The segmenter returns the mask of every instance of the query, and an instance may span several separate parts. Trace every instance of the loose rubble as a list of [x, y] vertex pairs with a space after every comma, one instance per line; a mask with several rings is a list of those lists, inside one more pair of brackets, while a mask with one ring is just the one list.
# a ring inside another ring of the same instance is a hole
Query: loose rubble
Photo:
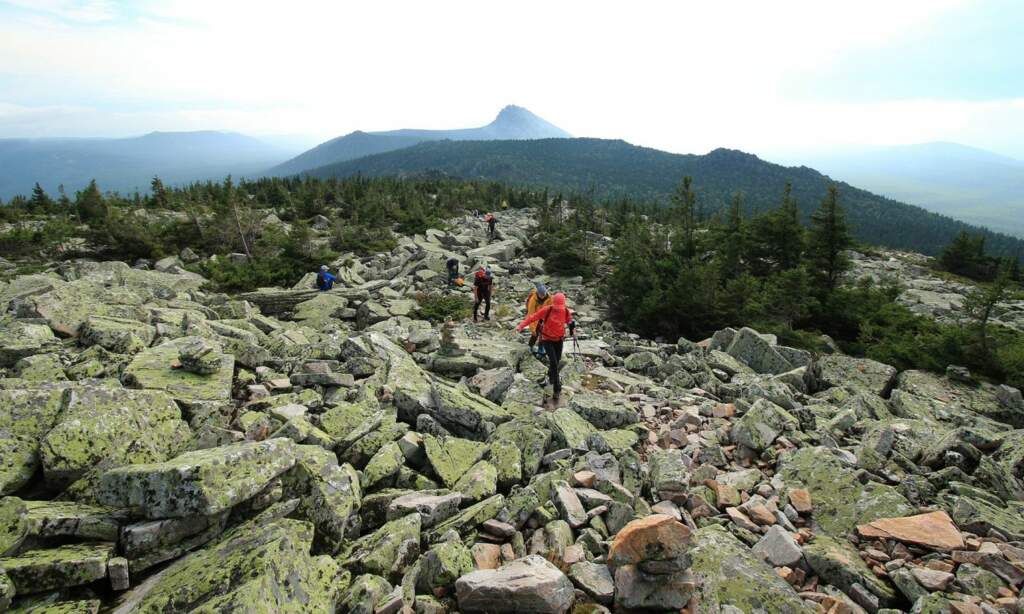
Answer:
[[[526, 210], [503, 213], [497, 240], [488, 243], [483, 222], [469, 217], [401, 241], [392, 252], [364, 258], [343, 255], [335, 289], [317, 293], [310, 277], [291, 289], [264, 289], [232, 297], [204, 291], [203, 279], [179, 266], [195, 254], [156, 263], [155, 270], [114, 262], [74, 261], [0, 284], [0, 610], [16, 612], [551, 612], [829, 612], [1016, 612], [1024, 610], [1024, 402], [1018, 390], [977, 380], [953, 365], [945, 376], [897, 369], [874, 361], [789, 348], [751, 328], [725, 329], [704, 340], [651, 341], [612, 329], [590, 284], [543, 274], [543, 260], [523, 253], [532, 222]], [[566, 351], [560, 406], [543, 407], [545, 367], [511, 328], [523, 312], [521, 299], [537, 279], [566, 294], [579, 317], [580, 351]], [[416, 318], [423, 295], [469, 290], [445, 287], [445, 261], [454, 255], [464, 267], [491, 265], [498, 283], [492, 322], [428, 322]], [[895, 268], [863, 261], [866, 271]]]

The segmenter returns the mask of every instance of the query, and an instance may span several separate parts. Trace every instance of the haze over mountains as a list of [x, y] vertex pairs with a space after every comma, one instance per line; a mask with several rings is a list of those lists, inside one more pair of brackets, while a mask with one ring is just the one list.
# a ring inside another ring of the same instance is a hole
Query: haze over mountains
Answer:
[[919, 205], [933, 211], [1024, 237], [1024, 161], [983, 150], [954, 143], [938, 142], [884, 147], [850, 147], [772, 157], [787, 164], [805, 164], [844, 181], [903, 202]]
[[513, 105], [505, 106], [490, 124], [479, 128], [444, 130], [403, 129], [379, 132], [369, 132], [357, 131], [328, 141], [272, 169], [271, 174], [280, 176], [300, 173], [317, 167], [408, 147], [422, 142], [444, 140], [460, 141], [519, 140], [556, 138], [572, 138], [571, 134], [557, 127], [524, 108]]
[[154, 132], [138, 137], [110, 139], [86, 138], [0, 139], [0, 199], [30, 193], [35, 182], [54, 195], [61, 184], [70, 196], [95, 177], [101, 189], [125, 192], [148, 190], [152, 178], [157, 175], [168, 185], [198, 180], [221, 179], [227, 175], [249, 175], [259, 173], [292, 154], [294, 150], [237, 133], [212, 131]]

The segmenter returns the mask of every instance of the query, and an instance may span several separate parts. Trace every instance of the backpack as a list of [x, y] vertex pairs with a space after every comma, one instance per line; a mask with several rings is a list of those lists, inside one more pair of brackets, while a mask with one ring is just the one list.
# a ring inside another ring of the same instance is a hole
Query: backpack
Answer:
[[324, 290], [326, 287], [327, 283], [325, 278], [323, 272], [319, 272], [317, 275], [315, 284], [317, 289]]

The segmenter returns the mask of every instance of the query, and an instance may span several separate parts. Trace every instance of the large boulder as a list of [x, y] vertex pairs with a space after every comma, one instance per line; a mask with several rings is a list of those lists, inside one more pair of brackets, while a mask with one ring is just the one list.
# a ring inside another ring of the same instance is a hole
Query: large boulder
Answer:
[[759, 452], [768, 449], [781, 434], [787, 431], [797, 430], [800, 425], [798, 420], [788, 412], [774, 403], [765, 399], [758, 399], [732, 427], [731, 434], [733, 441], [746, 447]]
[[249, 442], [189, 452], [165, 462], [128, 466], [108, 471], [101, 477], [98, 493], [101, 502], [109, 506], [133, 508], [146, 517], [152, 519], [182, 517], [193, 515], [213, 515], [230, 508], [262, 491], [269, 482], [293, 466], [295, 462], [294, 444], [288, 439], [272, 439], [259, 442]]
[[570, 403], [570, 408], [597, 428], [603, 430], [617, 428], [633, 424], [639, 421], [639, 417], [636, 411], [626, 405], [626, 399], [591, 393], [582, 393], [574, 395]]
[[735, 334], [726, 349], [726, 353], [741, 361], [756, 372], [764, 374], [777, 374], [787, 372], [795, 367], [781, 355], [769, 341], [752, 329], [744, 327]]
[[897, 373], [895, 368], [873, 360], [864, 358], [856, 358], [840, 354], [830, 354], [818, 357], [808, 368], [805, 374], [805, 380], [809, 384], [808, 388], [813, 391], [817, 391], [839, 386], [863, 391], [878, 396], [886, 396], [891, 388]]
[[350, 543], [339, 556], [338, 560], [347, 568], [356, 574], [373, 574], [394, 579], [400, 579], [407, 566], [413, 563], [419, 555], [421, 523], [421, 516], [417, 513], [412, 513], [388, 522], [374, 532]]
[[53, 549], [32, 550], [13, 557], [0, 559], [0, 571], [10, 579], [18, 595], [23, 595], [84, 585], [107, 577], [107, 563], [114, 551], [114, 543], [87, 543], [68, 545]]
[[458, 605], [461, 612], [504, 613], [528, 612], [538, 614], [563, 614], [569, 610], [574, 600], [574, 591], [572, 583], [559, 569], [539, 555], [532, 555], [514, 561], [494, 570], [478, 570], [460, 577], [455, 584]]
[[126, 368], [123, 376], [125, 383], [131, 387], [166, 391], [175, 399], [186, 403], [202, 400], [226, 400], [230, 398], [235, 359], [232, 354], [219, 353], [221, 360], [220, 368], [211, 374], [199, 374], [181, 368], [180, 355], [182, 350], [186, 350], [198, 343], [204, 343], [204, 339], [197, 337], [181, 337], [166, 342], [138, 353]]
[[59, 421], [41, 442], [41, 459], [47, 481], [56, 485], [68, 485], [95, 467], [110, 468], [125, 465], [165, 461], [180, 452], [190, 440], [191, 433], [177, 405], [167, 392], [86, 386], [71, 388], [68, 392], [66, 404]]
[[214, 545], [184, 557], [125, 594], [111, 612], [115, 614], [142, 614], [203, 612], [247, 612], [263, 614], [282, 613], [294, 614], [332, 611], [336, 600], [338, 566], [329, 556], [310, 556], [314, 530], [310, 524], [295, 520], [259, 517], [228, 532]]

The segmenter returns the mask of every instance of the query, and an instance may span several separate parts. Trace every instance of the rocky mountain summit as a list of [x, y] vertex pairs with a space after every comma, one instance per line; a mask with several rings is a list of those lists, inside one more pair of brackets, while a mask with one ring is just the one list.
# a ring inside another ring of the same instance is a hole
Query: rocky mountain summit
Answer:
[[[211, 293], [174, 258], [135, 268], [121, 262], [74, 261], [0, 284], [0, 609], [15, 612], [352, 612], [357, 613], [598, 612], [1018, 612], [1024, 603], [1024, 401], [1019, 390], [978, 381], [954, 365], [944, 377], [835, 353], [811, 354], [748, 328], [722, 329], [708, 339], [657, 342], [615, 330], [605, 319], [593, 288], [579, 279], [546, 277], [543, 260], [523, 253], [533, 223], [525, 210], [501, 213], [498, 238], [488, 242], [483, 221], [468, 217], [400, 242], [391, 253], [338, 258], [339, 280], [333, 291], [316, 292], [310, 278], [289, 289], [263, 289], [236, 296]], [[541, 278], [566, 295], [580, 322], [578, 348], [565, 345], [563, 404], [543, 408], [545, 367], [513, 330], [533, 281]], [[495, 308], [490, 322], [424, 321], [426, 297], [446, 292], [445, 260], [454, 255], [465, 268], [487, 263], [495, 273]]]

